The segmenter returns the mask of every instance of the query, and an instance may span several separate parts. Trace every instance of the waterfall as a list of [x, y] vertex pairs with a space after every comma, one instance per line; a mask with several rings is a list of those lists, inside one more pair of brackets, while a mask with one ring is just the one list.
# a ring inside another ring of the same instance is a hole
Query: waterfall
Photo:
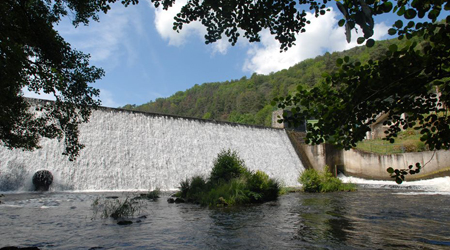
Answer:
[[0, 146], [0, 191], [28, 191], [33, 189], [31, 181], [32, 176], [36, 171], [44, 169], [52, 172], [54, 178], [51, 191], [89, 191], [152, 190], [156, 188], [163, 190], [175, 190], [181, 181], [195, 175], [208, 176], [218, 153], [225, 149], [235, 150], [250, 170], [261, 170], [287, 186], [298, 186], [297, 178], [304, 168], [288, 138], [284, 130], [254, 127], [234, 124], [168, 116], [106, 108], [101, 108], [93, 112], [89, 122], [80, 126], [80, 140], [85, 146], [76, 161], [72, 162], [62, 155], [64, 144], [56, 140], [42, 139], [41, 144], [42, 148], [31, 152], [15, 149], [11, 150]]

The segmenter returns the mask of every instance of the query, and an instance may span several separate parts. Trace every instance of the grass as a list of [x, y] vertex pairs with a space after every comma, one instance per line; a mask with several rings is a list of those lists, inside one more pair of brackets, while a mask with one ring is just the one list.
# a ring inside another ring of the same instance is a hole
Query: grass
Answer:
[[119, 198], [115, 199], [103, 198], [97, 197], [91, 206], [94, 214], [93, 218], [96, 218], [99, 213], [101, 218], [105, 219], [108, 218], [112, 218], [115, 220], [126, 218], [133, 217], [135, 213], [139, 213], [142, 204], [134, 199], [129, 197], [122, 199]]
[[398, 137], [395, 139], [395, 143], [391, 143], [387, 140], [379, 139], [365, 140], [357, 144], [356, 149], [367, 152], [371, 152], [381, 154], [395, 154], [409, 152], [420, 152], [428, 150], [424, 142], [420, 141], [421, 136], [418, 131], [412, 129], [408, 129], [399, 133]]
[[160, 196], [161, 192], [159, 188], [154, 189], [156, 190], [148, 191], [150, 192], [139, 194], [141, 195], [133, 198], [134, 199], [144, 199], [156, 201]]
[[342, 191], [356, 191], [356, 185], [349, 183], [344, 183], [339, 179], [333, 176], [329, 170], [328, 166], [325, 166], [324, 170], [320, 173], [313, 169], [308, 169], [303, 172], [299, 177], [299, 181], [302, 185], [303, 191], [313, 193], [320, 193]]
[[133, 195], [133, 197], [127, 196], [124, 198], [118, 198], [117, 196], [107, 197], [97, 197], [91, 205], [93, 211], [93, 215], [92, 219], [96, 218], [99, 215], [102, 219], [111, 218], [118, 220], [133, 217], [135, 213], [139, 214], [143, 205], [142, 200], [149, 200], [156, 201], [160, 196], [161, 192], [159, 188], [155, 189], [155, 190], [144, 193], [137, 195]]

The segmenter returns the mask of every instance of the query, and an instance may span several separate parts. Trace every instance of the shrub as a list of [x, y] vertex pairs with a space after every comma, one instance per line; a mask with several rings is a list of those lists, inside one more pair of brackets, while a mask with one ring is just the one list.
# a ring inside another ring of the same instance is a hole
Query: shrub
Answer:
[[299, 178], [299, 182], [302, 184], [304, 192], [324, 192], [345, 191], [353, 191], [357, 188], [354, 184], [348, 183], [344, 183], [339, 179], [333, 176], [329, 169], [326, 165], [322, 173], [318, 173], [315, 169], [308, 169], [303, 172]]
[[248, 187], [250, 191], [250, 195], [254, 202], [262, 202], [271, 200], [275, 200], [278, 196], [280, 190], [280, 186], [278, 182], [272, 179], [270, 179], [268, 175], [262, 171], [257, 170], [255, 173], [251, 174], [248, 180]]
[[248, 196], [248, 192], [246, 180], [243, 178], [236, 178], [225, 183], [221, 183], [213, 188], [207, 193], [206, 193], [205, 197], [202, 201], [202, 205], [217, 206], [221, 206], [236, 205], [245, 204], [250, 202], [250, 198]]
[[183, 197], [185, 198], [189, 201], [200, 202], [202, 198], [203, 194], [207, 188], [207, 184], [204, 178], [200, 176], [196, 176], [191, 179], [189, 188], [187, 194]]
[[180, 182], [180, 188], [179, 186], [180, 191], [175, 195], [181, 197], [186, 197], [189, 191], [190, 185], [190, 181], [191, 180], [187, 179]]
[[263, 202], [277, 199], [280, 188], [280, 184], [276, 180], [270, 179], [268, 175], [261, 171], [253, 173], [246, 168], [243, 161], [238, 157], [237, 153], [230, 150], [220, 152], [215, 162], [210, 176], [207, 182], [204, 177], [196, 176], [185, 180], [180, 183], [180, 191], [175, 195], [189, 202], [199, 203], [203, 205], [216, 206], [236, 205], [257, 202]]
[[308, 169], [304, 171], [303, 172], [299, 178], [299, 182], [302, 184], [304, 192], [320, 192], [320, 188], [322, 181], [320, 176], [318, 172], [314, 169]]
[[220, 152], [217, 158], [214, 163], [214, 166], [211, 173], [210, 177], [210, 181], [214, 183], [227, 182], [234, 178], [238, 178], [243, 175], [249, 172], [244, 165], [244, 161], [241, 159], [239, 157], [235, 151], [227, 150], [223, 150], [225, 151]]

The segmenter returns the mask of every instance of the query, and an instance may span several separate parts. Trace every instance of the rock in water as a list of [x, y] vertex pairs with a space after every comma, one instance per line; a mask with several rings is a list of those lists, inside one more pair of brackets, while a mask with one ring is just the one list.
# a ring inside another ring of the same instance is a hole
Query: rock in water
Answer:
[[132, 221], [122, 220], [124, 221], [120, 221], [116, 223], [119, 225], [128, 225], [132, 224]]
[[41, 170], [39, 171], [38, 171], [34, 174], [32, 179], [35, 189], [35, 191], [48, 191], [51, 184], [52, 184], [53, 180], [53, 176], [51, 172], [47, 170]]

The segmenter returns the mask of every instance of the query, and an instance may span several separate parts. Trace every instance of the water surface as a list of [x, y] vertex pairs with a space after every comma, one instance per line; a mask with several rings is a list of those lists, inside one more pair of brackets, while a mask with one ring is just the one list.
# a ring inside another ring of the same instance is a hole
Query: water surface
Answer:
[[[0, 247], [11, 245], [18, 246], [36, 246], [43, 249], [236, 249], [450, 249], [450, 195], [433, 194], [415, 190], [360, 188], [358, 192], [322, 194], [293, 193], [280, 197], [278, 201], [245, 207], [210, 209], [191, 204], [168, 204], [165, 196], [154, 202], [144, 200], [141, 213], [130, 219], [134, 223], [126, 226], [117, 225], [115, 220], [94, 218], [91, 203], [97, 198], [113, 195], [124, 197], [130, 193], [40, 193], [6, 194], [0, 207]], [[138, 218], [145, 214], [146, 218]]]

